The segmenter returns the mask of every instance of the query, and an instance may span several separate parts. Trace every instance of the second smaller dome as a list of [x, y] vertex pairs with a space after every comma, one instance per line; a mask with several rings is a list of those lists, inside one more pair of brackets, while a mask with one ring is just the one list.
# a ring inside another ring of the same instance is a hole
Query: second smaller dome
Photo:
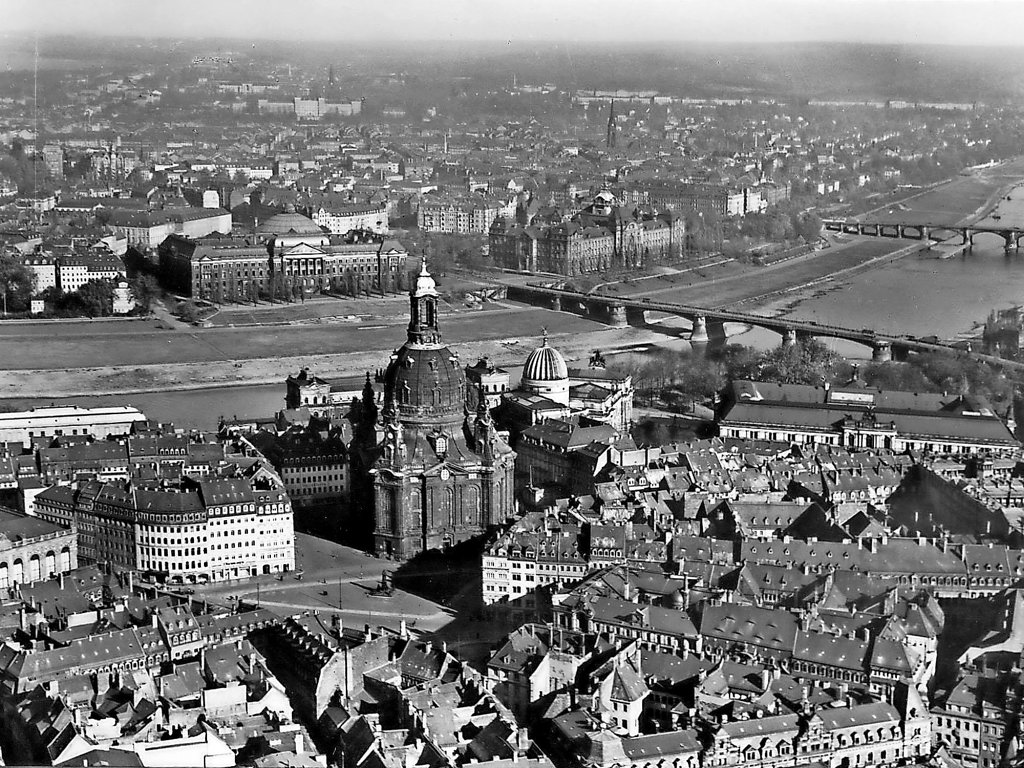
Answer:
[[528, 357], [524, 366], [522, 379], [532, 381], [556, 381], [568, 379], [568, 370], [565, 360], [557, 350], [549, 346], [546, 336], [542, 346], [535, 349]]

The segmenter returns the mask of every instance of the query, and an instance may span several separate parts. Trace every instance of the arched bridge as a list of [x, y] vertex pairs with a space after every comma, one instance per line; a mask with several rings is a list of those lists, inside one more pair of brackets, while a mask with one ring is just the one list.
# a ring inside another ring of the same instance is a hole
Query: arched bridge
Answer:
[[[704, 343], [725, 338], [724, 323], [731, 322], [763, 328], [779, 333], [783, 345], [794, 345], [799, 338], [838, 338], [858, 343], [872, 349], [872, 359], [879, 362], [906, 359], [908, 352], [965, 351], [950, 343], [879, 333], [867, 328], [858, 330], [786, 318], [773, 318], [743, 312], [656, 301], [646, 298], [629, 298], [582, 292], [550, 286], [526, 285], [509, 285], [508, 299], [583, 315], [616, 327], [634, 326], [645, 327], [649, 324], [648, 312], [659, 312], [685, 318], [691, 322], [690, 342]], [[1009, 363], [987, 355], [973, 354], [979, 358], [1001, 364]]]
[[1008, 251], [1019, 248], [1024, 234], [1024, 229], [987, 224], [983, 225], [976, 224], [966, 225], [931, 223], [904, 223], [888, 221], [865, 221], [850, 219], [824, 219], [822, 222], [825, 230], [849, 234], [943, 242], [959, 237], [961, 245], [972, 246], [976, 235], [981, 234], [992, 234], [1002, 238]]

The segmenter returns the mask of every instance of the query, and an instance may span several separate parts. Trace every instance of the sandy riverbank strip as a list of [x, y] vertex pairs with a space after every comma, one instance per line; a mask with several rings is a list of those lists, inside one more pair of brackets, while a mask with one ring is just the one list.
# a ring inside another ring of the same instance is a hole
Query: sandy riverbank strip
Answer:
[[[359, 376], [387, 365], [390, 351], [369, 350], [348, 353], [252, 359], [248, 360], [137, 366], [82, 368], [56, 372], [52, 370], [26, 370], [0, 371], [0, 399], [56, 398], [116, 394], [133, 394], [254, 385], [281, 384], [286, 376], [306, 366], [327, 378]], [[594, 350], [605, 352], [618, 348], [657, 343], [661, 347], [686, 344], [683, 339], [650, 330], [629, 327], [618, 329], [603, 329], [583, 334], [551, 334], [551, 341], [569, 362], [584, 366]], [[520, 366], [536, 344], [536, 337], [515, 338], [498, 341], [460, 343], [453, 346], [465, 366], [485, 356], [498, 366]]]

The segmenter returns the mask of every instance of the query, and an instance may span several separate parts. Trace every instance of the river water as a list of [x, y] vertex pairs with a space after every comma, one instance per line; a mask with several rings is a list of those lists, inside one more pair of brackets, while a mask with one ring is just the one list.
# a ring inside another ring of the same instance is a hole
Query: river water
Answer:
[[[1024, 303], [1024, 250], [1005, 252], [1003, 239], [995, 234], [975, 235], [973, 249], [965, 255], [941, 260], [932, 252], [919, 253], [817, 286], [813, 293], [797, 292], [757, 311], [764, 314], [782, 313], [789, 317], [857, 329], [868, 328], [897, 335], [936, 336], [945, 340], [978, 336], [980, 326], [992, 310], [1007, 308]], [[994, 215], [981, 221], [979, 225], [1024, 227], [1024, 187], [1019, 187], [1000, 203]], [[778, 343], [779, 335], [760, 329], [736, 333], [730, 341], [762, 348]], [[847, 357], [870, 358], [870, 349], [851, 342], [823, 339], [826, 344]]]
[[[1024, 302], [1024, 251], [1004, 256], [1002, 240], [981, 237], [969, 255], [942, 260], [928, 253], [917, 254], [823, 285], [808, 298], [795, 298], [787, 304], [786, 316], [856, 329], [867, 328], [898, 335], [935, 336], [945, 339], [963, 338], [977, 334], [977, 324], [983, 322], [991, 310], [1007, 308]], [[732, 337], [731, 341], [763, 348], [778, 343], [779, 335], [760, 329], [752, 329]], [[848, 357], [863, 358], [871, 356], [867, 348], [851, 342], [821, 339], [836, 351]]]
[[[762, 313], [786, 312], [786, 316], [853, 328], [871, 328], [887, 332], [953, 338], [972, 335], [991, 310], [1024, 303], [1024, 248], [1020, 254], [1004, 255], [1002, 241], [990, 236], [979, 237], [970, 255], [943, 260], [927, 253], [911, 256], [821, 285], [811, 296], [796, 294], [771, 306], [755, 310]], [[88, 406], [127, 403], [139, 408], [151, 419], [187, 428], [214, 429], [220, 416], [250, 417], [271, 415], [284, 407], [284, 377], [290, 372], [282, 368], [282, 383], [168, 392], [48, 400], [55, 403], [73, 402]], [[730, 342], [766, 349], [779, 344], [779, 335], [762, 329], [729, 326]], [[870, 349], [850, 342], [821, 339], [840, 354], [855, 359], [870, 359]], [[9, 407], [27, 407], [40, 401], [4, 401]], [[512, 368], [513, 380], [518, 379], [519, 371]]]
[[[930, 253], [917, 254], [817, 285], [814, 290], [797, 291], [755, 311], [761, 314], [775, 314], [852, 328], [870, 328], [895, 334], [932, 335], [948, 339], [974, 336], [990, 311], [1024, 303], [1024, 250], [1005, 255], [1001, 238], [981, 234], [970, 254], [943, 260]], [[128, 403], [137, 407], [155, 421], [175, 423], [178, 427], [214, 429], [219, 417], [269, 416], [284, 407], [284, 377], [291, 372], [283, 368], [280, 384], [253, 385], [185, 391], [56, 399], [44, 402], [63, 403], [72, 402], [87, 406]], [[779, 336], [773, 332], [730, 325], [726, 328], [732, 342], [766, 349], [779, 344]], [[984, 224], [1024, 226], [1024, 188], [1020, 188], [998, 206], [999, 221], [987, 219]], [[851, 358], [870, 359], [870, 349], [850, 342], [821, 339], [839, 353]], [[28, 407], [41, 401], [5, 400], [7, 407]], [[518, 380], [521, 369], [509, 368], [514, 385]]]

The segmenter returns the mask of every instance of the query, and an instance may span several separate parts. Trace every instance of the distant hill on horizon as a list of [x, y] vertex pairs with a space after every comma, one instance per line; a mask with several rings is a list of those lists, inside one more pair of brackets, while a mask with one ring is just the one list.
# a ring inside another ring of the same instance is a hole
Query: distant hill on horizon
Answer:
[[[1006, 47], [840, 43], [752, 43], [652, 42], [648, 43], [524, 42], [478, 42], [428, 41], [381, 47], [380, 42], [346, 43], [344, 51], [327, 42], [307, 42], [298, 48], [287, 41], [261, 40], [256, 42], [219, 38], [185, 40], [53, 36], [40, 38], [40, 70], [167, 63], [182, 67], [196, 55], [234, 51], [243, 62], [290, 62], [304, 67], [356, 61], [362, 66], [379, 61], [382, 68], [415, 72], [429, 69], [432, 76], [468, 77], [482, 85], [506, 84], [514, 71], [520, 83], [554, 83], [564, 89], [645, 89], [682, 97], [741, 96], [787, 99], [915, 100], [967, 102], [980, 101], [1003, 102], [1024, 97], [1024, 47]], [[0, 70], [31, 69], [34, 60], [33, 38], [0, 34]]]

